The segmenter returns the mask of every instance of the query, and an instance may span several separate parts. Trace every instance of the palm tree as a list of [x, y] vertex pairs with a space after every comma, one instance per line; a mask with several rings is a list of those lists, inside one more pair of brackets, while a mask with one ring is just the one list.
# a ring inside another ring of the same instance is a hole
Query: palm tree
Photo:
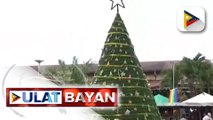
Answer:
[[71, 65], [67, 65], [63, 60], [58, 60], [58, 62], [59, 66], [56, 68], [49, 68], [45, 74], [44, 74], [47, 78], [52, 79], [53, 79], [55, 83], [60, 84], [72, 84], [83, 85], [87, 84], [88, 80], [87, 73], [89, 69], [89, 68], [92, 64], [92, 63], [91, 59], [86, 62], [83, 63], [85, 64], [79, 65], [78, 63], [78, 59], [75, 57], [73, 57], [73, 60]]
[[202, 87], [201, 86], [202, 90], [203, 91], [207, 91], [205, 92], [211, 93], [211, 88], [213, 84], [213, 67], [210, 61], [206, 61], [202, 63], [203, 64], [199, 66], [200, 70], [200, 72], [198, 74], [199, 82]]
[[[189, 87], [190, 95], [189, 93], [190, 97], [196, 96], [195, 95], [200, 91], [205, 91], [207, 88], [208, 93], [210, 93], [211, 87], [213, 84], [212, 82], [213, 78], [213, 68], [211, 62], [207, 61], [204, 56], [200, 53], [199, 53], [192, 59], [185, 57], [182, 60], [177, 66], [176, 64], [175, 75], [175, 85], [180, 84], [180, 87], [187, 83], [188, 89]], [[171, 71], [170, 69], [167, 73], [166, 71], [164, 75], [164, 79], [162, 82], [162, 87], [164, 87], [164, 83], [170, 83], [168, 82], [172, 80], [172, 76]]]
[[[164, 78], [161, 82], [161, 88], [173, 88], [173, 70], [171, 69], [164, 71], [163, 71], [162, 75], [163, 73], [163, 78]], [[178, 86], [179, 81], [182, 79], [182, 75], [180, 74], [182, 74], [179, 68], [180, 68], [178, 64], [177, 66], [175, 66], [174, 76], [175, 74], [174, 79], [174, 86]]]
[[[174, 86], [177, 87], [178, 85], [179, 97], [180, 101], [183, 101], [187, 99], [186, 93], [185, 93], [184, 89], [186, 86], [185, 84], [186, 82], [182, 74], [180, 67], [180, 65], [176, 63], [177, 65], [175, 66], [174, 77]], [[172, 69], [168, 69], [170, 70], [163, 71], [163, 78], [164, 78], [161, 82], [161, 89], [172, 89], [173, 87], [173, 71]]]
[[180, 67], [183, 74], [186, 78], [187, 80], [190, 93], [190, 95], [191, 97], [196, 95], [199, 91], [199, 89], [203, 91], [205, 88], [206, 87], [208, 87], [208, 85], [207, 86], [205, 85], [210, 83], [211, 78], [207, 76], [209, 76], [209, 74], [212, 74], [212, 70], [211, 63], [207, 62], [207, 61], [204, 56], [200, 53], [199, 53], [192, 59], [185, 57], [183, 59], [180, 64]]

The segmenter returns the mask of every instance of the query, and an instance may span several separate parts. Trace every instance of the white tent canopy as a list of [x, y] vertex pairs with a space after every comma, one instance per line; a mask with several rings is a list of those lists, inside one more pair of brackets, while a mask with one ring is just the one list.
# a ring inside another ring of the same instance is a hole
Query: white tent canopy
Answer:
[[213, 106], [213, 96], [204, 92], [196, 96], [182, 102], [183, 103], [185, 103], [189, 105], [198, 106]]

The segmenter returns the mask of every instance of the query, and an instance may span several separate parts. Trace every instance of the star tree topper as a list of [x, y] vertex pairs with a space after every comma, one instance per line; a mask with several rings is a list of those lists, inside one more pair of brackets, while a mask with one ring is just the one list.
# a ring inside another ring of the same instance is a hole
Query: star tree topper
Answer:
[[124, 0], [109, 0], [112, 2], [111, 9], [112, 11], [116, 6], [117, 8], [117, 13], [119, 13], [119, 7], [125, 8], [123, 1]]

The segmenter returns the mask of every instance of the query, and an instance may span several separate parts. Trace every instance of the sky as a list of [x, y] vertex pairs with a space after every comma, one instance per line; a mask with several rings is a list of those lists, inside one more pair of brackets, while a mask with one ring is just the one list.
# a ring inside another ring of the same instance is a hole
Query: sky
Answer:
[[[1, 59], [0, 66], [5, 65], [36, 65], [35, 59], [41, 59], [45, 61], [41, 64], [57, 64], [59, 59], [63, 60], [67, 63], [72, 63], [73, 56], [76, 56], [81, 63], [90, 59], [95, 62], [98, 62], [101, 54], [101, 49], [103, 48], [107, 33], [110, 28], [116, 14], [116, 10], [111, 10], [111, 0], [0, 0], [0, 55]], [[135, 49], [135, 53], [140, 61], [182, 60], [183, 55], [192, 58], [199, 52], [206, 56], [207, 59], [213, 59], [213, 46], [212, 42], [213, 38], [213, 13], [212, 0], [130, 0], [123, 0], [126, 8], [124, 9], [120, 8], [120, 14], [126, 26]], [[204, 8], [206, 12], [206, 29], [201, 33], [183, 33], [179, 31], [176, 26], [176, 16], [178, 8], [185, 6], [198, 6]]]

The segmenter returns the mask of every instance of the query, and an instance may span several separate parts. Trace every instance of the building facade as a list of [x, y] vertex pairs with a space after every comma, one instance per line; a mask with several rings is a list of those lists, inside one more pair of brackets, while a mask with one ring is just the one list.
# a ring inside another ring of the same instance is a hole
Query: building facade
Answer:
[[[163, 78], [162, 72], [169, 69], [172, 69], [172, 67], [175, 62], [180, 62], [178, 61], [149, 61], [145, 62], [141, 62], [141, 65], [143, 70], [146, 75], [146, 79], [148, 80], [148, 84], [152, 90], [158, 90], [160, 89], [160, 85]], [[95, 72], [98, 66], [97, 64], [92, 64], [88, 70], [89, 70], [87, 74], [88, 75], [88, 79], [92, 79]], [[50, 68], [55, 69], [60, 66], [58, 65], [41, 65], [40, 68], [41, 75], [42, 74]], [[38, 71], [38, 66], [30, 66], [37, 71]]]

